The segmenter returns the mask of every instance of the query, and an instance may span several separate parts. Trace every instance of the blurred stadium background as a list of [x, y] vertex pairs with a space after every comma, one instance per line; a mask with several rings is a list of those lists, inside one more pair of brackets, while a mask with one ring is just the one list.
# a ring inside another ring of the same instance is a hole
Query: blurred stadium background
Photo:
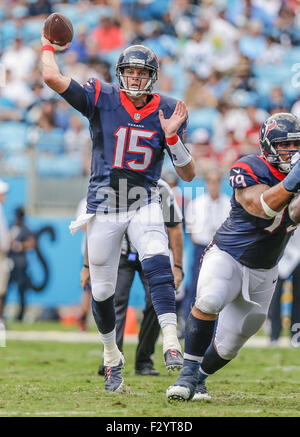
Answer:
[[[223, 191], [232, 194], [226, 176], [231, 163], [244, 154], [258, 152], [258, 134], [261, 123], [268, 115], [275, 112], [288, 111], [300, 115], [299, 79], [300, 63], [300, 2], [296, 0], [103, 0], [94, 1], [16, 0], [5, 1], [0, 0], [0, 42], [1, 48], [0, 67], [0, 177], [8, 183], [10, 188], [4, 207], [8, 222], [12, 224], [15, 207], [25, 205], [28, 225], [34, 231], [51, 224], [56, 232], [56, 239], [53, 243], [46, 235], [41, 238], [41, 249], [49, 267], [50, 277], [47, 287], [39, 294], [30, 291], [27, 295], [27, 303], [36, 310], [24, 316], [33, 321], [42, 308], [71, 308], [74, 315], [81, 298], [79, 274], [82, 263], [81, 245], [82, 235], [71, 236], [68, 229], [69, 222], [74, 218], [78, 203], [86, 193], [89, 172], [91, 144], [86, 120], [42, 83], [39, 63], [40, 35], [44, 20], [51, 12], [60, 12], [69, 17], [76, 33], [68, 52], [56, 56], [62, 71], [82, 83], [95, 76], [109, 82], [116, 80], [114, 70], [115, 64], [122, 49], [130, 44], [141, 43], [153, 49], [160, 59], [160, 75], [156, 91], [185, 101], [189, 110], [189, 122], [187, 136], [197, 167], [197, 175], [192, 187], [203, 186], [203, 171], [212, 165], [221, 168], [224, 174]], [[33, 250], [29, 255], [29, 273], [37, 282], [43, 273]], [[7, 318], [13, 317], [13, 308], [18, 299], [15, 287], [10, 285], [7, 301]], [[129, 303], [137, 307], [143, 306], [143, 293], [137, 280]], [[186, 286], [190, 262], [191, 243], [186, 234], [185, 243]], [[164, 172], [170, 174], [170, 163], [167, 157]]]

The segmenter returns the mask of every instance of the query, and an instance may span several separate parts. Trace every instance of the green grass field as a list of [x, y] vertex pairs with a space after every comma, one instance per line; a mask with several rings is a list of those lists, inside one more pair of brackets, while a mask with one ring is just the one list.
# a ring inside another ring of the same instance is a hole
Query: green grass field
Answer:
[[207, 385], [212, 397], [212, 401], [192, 402], [168, 402], [165, 396], [165, 389], [176, 380], [176, 375], [169, 377], [163, 363], [161, 346], [158, 346], [155, 356], [155, 366], [162, 374], [158, 377], [143, 377], [134, 375], [134, 359], [135, 345], [125, 344], [126, 367], [123, 372], [128, 391], [125, 395], [104, 392], [104, 378], [96, 375], [101, 355], [101, 348], [95, 344], [8, 340], [6, 348], [0, 348], [0, 416], [39, 416], [48, 417], [67, 416], [80, 417], [84, 416], [113, 417], [217, 417], [300, 416], [300, 349], [262, 349], [244, 348], [238, 357], [218, 373], [210, 378]]

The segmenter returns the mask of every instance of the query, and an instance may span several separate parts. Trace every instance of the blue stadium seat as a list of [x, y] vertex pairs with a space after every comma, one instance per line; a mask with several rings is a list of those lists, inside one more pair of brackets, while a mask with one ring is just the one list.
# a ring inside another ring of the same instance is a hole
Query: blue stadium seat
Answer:
[[300, 47], [294, 47], [286, 51], [285, 54], [283, 61], [288, 68], [294, 64], [300, 62]]
[[151, 10], [151, 15], [155, 18], [160, 18], [167, 12], [169, 8], [170, 0], [163, 0], [165, 1], [158, 0], [154, 0], [146, 7]]
[[214, 123], [216, 118], [218, 115], [218, 111], [214, 108], [209, 107], [205, 107], [197, 110], [190, 110], [189, 113], [189, 121], [187, 129], [188, 134], [191, 135], [191, 134], [195, 129], [200, 128], [204, 128], [212, 132]]
[[70, 156], [66, 155], [54, 156], [44, 154], [38, 157], [38, 172], [41, 177], [58, 177], [65, 178], [79, 176], [82, 174], [82, 162], [81, 158], [77, 155]]
[[288, 91], [289, 96], [293, 91], [290, 87], [291, 82], [292, 74], [290, 67], [286, 64], [278, 65], [253, 66], [253, 72], [256, 77], [256, 90], [259, 96], [262, 97], [269, 95], [271, 89], [275, 86], [279, 86], [283, 87], [284, 93], [286, 95], [285, 91]]
[[41, 31], [43, 27], [44, 20], [40, 20], [34, 19], [33, 20], [29, 20], [25, 21], [22, 30], [22, 34], [24, 38], [27, 42], [30, 42], [34, 40], [38, 40], [40, 39]]
[[15, 23], [11, 20], [4, 20], [1, 27], [1, 40], [2, 48], [4, 48], [6, 47], [12, 42], [16, 35], [16, 27]]
[[24, 153], [12, 153], [3, 159], [3, 162], [6, 168], [15, 173], [18, 173], [23, 174], [28, 173], [30, 165], [29, 156]]
[[83, 13], [79, 14], [78, 9], [71, 4], [61, 4], [56, 4], [56, 11], [65, 15], [70, 19], [75, 29], [80, 24], [85, 24], [88, 31], [91, 31], [94, 27], [98, 25], [101, 17], [104, 16], [112, 16], [112, 11], [110, 7], [101, 5], [94, 5], [93, 8], [89, 8]]
[[289, 79], [290, 75], [290, 68], [286, 64], [283, 64], [279, 65], [262, 65], [260, 66], [254, 65], [252, 70], [255, 76], [259, 79], [267, 80], [271, 82], [271, 84], [282, 84], [284, 81]]
[[16, 108], [16, 104], [11, 100], [5, 97], [0, 97], [0, 110], [3, 109], [12, 109]]
[[53, 130], [49, 131], [40, 131], [40, 135], [38, 140], [36, 144], [36, 147], [41, 151], [59, 154], [62, 154], [64, 151], [64, 132], [62, 129], [58, 128], [54, 128]]
[[24, 150], [27, 146], [27, 133], [28, 127], [26, 123], [10, 121], [6, 122], [2, 122], [0, 125], [0, 148], [5, 152], [12, 152]]

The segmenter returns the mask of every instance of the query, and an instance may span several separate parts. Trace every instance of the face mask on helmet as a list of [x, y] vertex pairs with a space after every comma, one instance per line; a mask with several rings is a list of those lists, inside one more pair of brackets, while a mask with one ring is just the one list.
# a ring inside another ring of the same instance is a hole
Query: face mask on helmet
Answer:
[[280, 170], [285, 173], [289, 173], [291, 169], [291, 160], [294, 155], [299, 151], [300, 147], [300, 140], [294, 140], [290, 141], [279, 141], [276, 145], [276, 141], [273, 146], [272, 146], [276, 152], [277, 160], [275, 163], [277, 163]]
[[[128, 48], [123, 51], [120, 56], [116, 68], [116, 76], [118, 77], [120, 89], [130, 96], [138, 97], [144, 94], [151, 94], [155, 83], [158, 77], [158, 69], [159, 67], [158, 60], [153, 51], [141, 45], [136, 45]], [[135, 77], [131, 75], [126, 75], [125, 70], [127, 68], [134, 68], [132, 69], [141, 68], [149, 71], [149, 76], [145, 85], [142, 88], [141, 84], [144, 83], [145, 78], [138, 76], [138, 88], [129, 86], [128, 83], [129, 79]]]
[[[120, 68], [120, 71], [118, 75], [120, 84], [120, 89], [125, 92], [129, 95], [136, 97], [138, 97], [144, 94], [151, 94], [155, 82], [157, 78], [154, 71], [148, 68], [146, 69], [149, 73], [149, 76], [136, 76], [126, 73], [126, 68], [139, 68], [141, 67], [133, 66], [132, 65], [128, 67]], [[137, 79], [137, 86], [132, 86], [130, 87], [129, 83], [131, 79]], [[147, 80], [146, 84], [143, 86], [144, 81]]]

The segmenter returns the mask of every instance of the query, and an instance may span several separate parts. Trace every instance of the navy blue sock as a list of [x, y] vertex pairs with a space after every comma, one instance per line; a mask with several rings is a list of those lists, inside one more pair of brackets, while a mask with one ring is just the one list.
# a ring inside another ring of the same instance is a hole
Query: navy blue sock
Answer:
[[115, 296], [111, 296], [111, 297], [103, 301], [95, 301], [93, 297], [92, 298], [91, 303], [93, 315], [97, 326], [100, 333], [106, 334], [112, 331], [115, 327], [116, 320], [115, 316], [114, 297]]
[[[225, 365], [231, 361], [232, 360], [227, 360], [220, 357], [215, 348], [213, 344], [214, 343], [211, 343], [204, 355], [203, 360], [201, 364], [201, 368], [205, 374], [209, 374], [209, 375], [214, 373], [218, 370], [225, 366]], [[202, 375], [204, 375], [203, 372]]]
[[170, 263], [169, 256], [157, 255], [156, 256], [142, 260], [142, 266], [143, 272], [148, 281], [149, 288], [153, 305], [157, 316], [167, 313], [176, 313], [176, 306], [174, 288], [175, 290], [174, 279]]
[[212, 340], [214, 332], [215, 321], [205, 320], [199, 319], [195, 317], [190, 313], [185, 326], [185, 347], [184, 358], [188, 360], [195, 361], [200, 361], [204, 355], [208, 347]]

